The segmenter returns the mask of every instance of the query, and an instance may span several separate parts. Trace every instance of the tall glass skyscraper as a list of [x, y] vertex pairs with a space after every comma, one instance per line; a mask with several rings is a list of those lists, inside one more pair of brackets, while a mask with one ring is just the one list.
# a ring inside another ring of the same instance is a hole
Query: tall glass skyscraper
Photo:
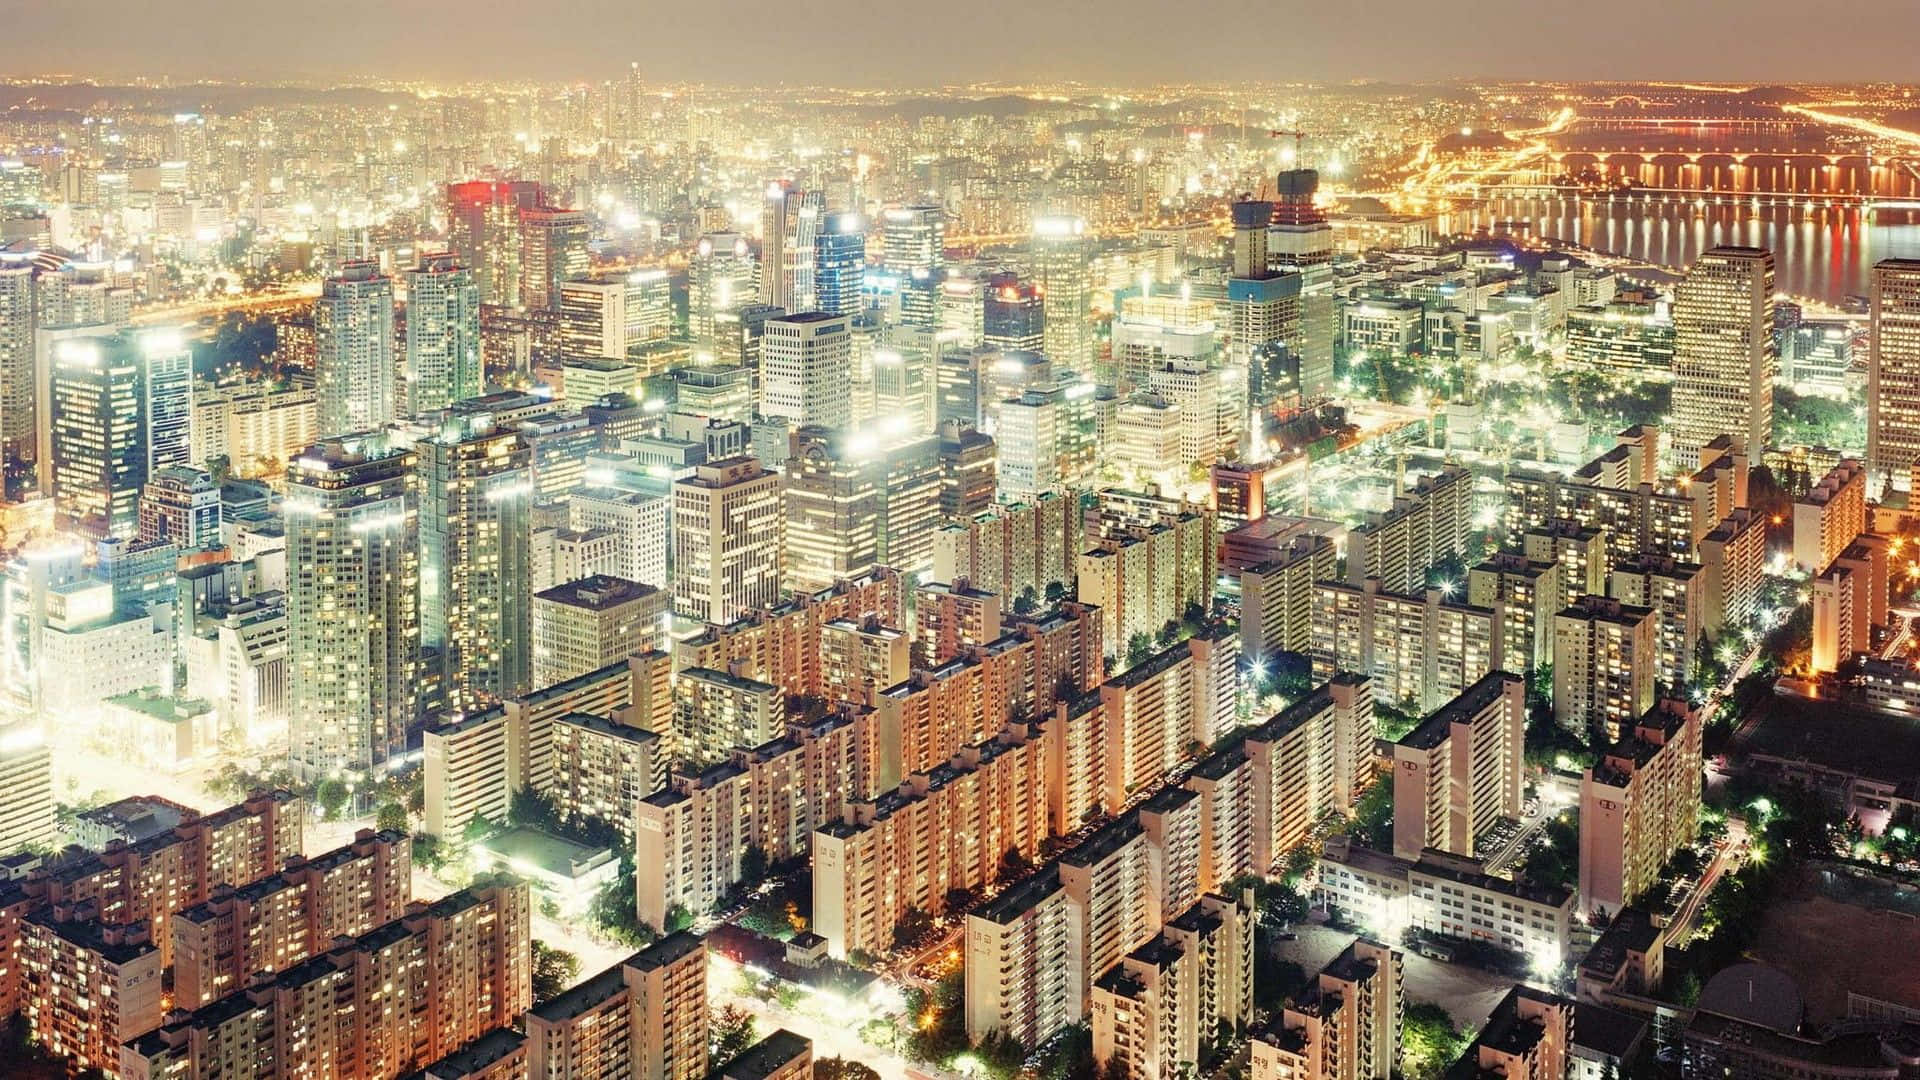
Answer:
[[816, 309], [834, 315], [852, 315], [860, 312], [864, 285], [866, 240], [863, 217], [856, 213], [843, 212], [826, 215], [824, 224], [814, 239], [812, 281]]

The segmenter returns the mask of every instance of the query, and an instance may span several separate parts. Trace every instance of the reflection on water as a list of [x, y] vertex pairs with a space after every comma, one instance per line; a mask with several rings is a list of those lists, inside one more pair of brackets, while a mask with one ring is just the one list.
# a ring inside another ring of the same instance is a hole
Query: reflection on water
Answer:
[[1452, 232], [1470, 231], [1499, 222], [1529, 222], [1535, 237], [1560, 239], [1650, 263], [1681, 269], [1706, 248], [1726, 244], [1767, 247], [1775, 252], [1780, 289], [1792, 294], [1810, 296], [1839, 305], [1847, 295], [1866, 295], [1869, 269], [1877, 260], [1892, 257], [1920, 257], [1920, 219], [1910, 212], [1882, 212], [1868, 222], [1857, 209], [1802, 210], [1788, 207], [1704, 206], [1675, 202], [1597, 200], [1570, 198], [1492, 198], [1476, 208], [1460, 211], [1445, 226]]

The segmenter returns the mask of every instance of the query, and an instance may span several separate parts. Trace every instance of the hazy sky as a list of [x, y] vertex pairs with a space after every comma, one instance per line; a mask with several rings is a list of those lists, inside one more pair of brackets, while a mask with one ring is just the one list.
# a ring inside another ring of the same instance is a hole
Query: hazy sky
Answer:
[[661, 80], [904, 86], [1059, 76], [1109, 82], [1380, 78], [1422, 80], [1475, 76], [1786, 81], [1920, 78], [1920, 0], [1482, 0], [949, 0], [798, 0], [780, 5], [737, 0], [0, 0], [1, 73], [77, 72], [101, 78], [137, 74], [246, 77], [342, 74], [601, 79], [633, 59]]

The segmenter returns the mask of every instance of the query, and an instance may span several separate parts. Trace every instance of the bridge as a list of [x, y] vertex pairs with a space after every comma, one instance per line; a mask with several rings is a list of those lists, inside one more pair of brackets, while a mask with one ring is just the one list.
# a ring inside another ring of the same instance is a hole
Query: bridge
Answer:
[[1692, 203], [1698, 206], [1747, 206], [1753, 208], [1787, 208], [1808, 211], [1847, 209], [1871, 215], [1880, 211], [1920, 212], [1920, 199], [1899, 199], [1860, 194], [1810, 194], [1782, 192], [1732, 192], [1670, 187], [1641, 187], [1601, 190], [1545, 184], [1510, 183], [1456, 185], [1452, 190], [1479, 198], [1553, 199], [1613, 203], [1648, 201]]

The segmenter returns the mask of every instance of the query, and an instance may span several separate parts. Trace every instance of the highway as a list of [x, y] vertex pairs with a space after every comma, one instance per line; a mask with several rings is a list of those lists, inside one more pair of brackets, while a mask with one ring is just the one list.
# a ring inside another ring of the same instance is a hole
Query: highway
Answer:
[[311, 301], [321, 294], [321, 285], [318, 280], [297, 282], [289, 286], [270, 291], [146, 308], [133, 313], [130, 320], [136, 325], [182, 325], [233, 312], [292, 305]]

